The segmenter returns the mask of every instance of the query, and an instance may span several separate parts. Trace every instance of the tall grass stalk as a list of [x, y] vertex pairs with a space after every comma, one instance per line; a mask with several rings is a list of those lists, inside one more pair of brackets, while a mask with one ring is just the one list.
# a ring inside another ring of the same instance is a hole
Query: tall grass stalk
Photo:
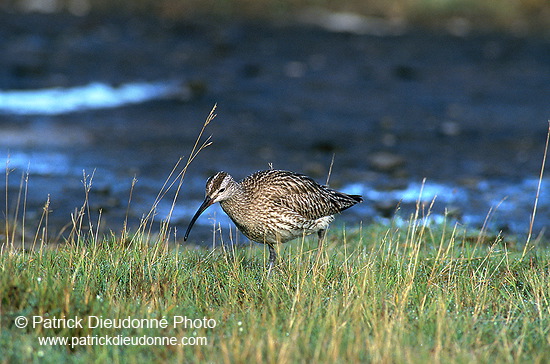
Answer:
[[180, 166], [184, 158], [180, 158], [166, 179], [157, 196], [150, 211], [142, 220], [138, 231], [142, 232], [146, 231], [150, 234], [154, 217], [157, 213], [157, 209], [158, 205], [170, 190], [176, 185], [176, 189], [169, 212], [163, 221], [160, 234], [163, 240], [168, 239], [169, 235], [169, 223], [188, 168], [192, 162], [203, 149], [212, 144], [210, 136], [203, 140], [204, 133], [207, 127], [216, 116], [215, 112], [217, 105], [214, 105], [203, 125], [200, 131], [189, 155], [185, 163], [180, 170]]
[[537, 210], [540, 193], [546, 161], [549, 146], [550, 138], [550, 120], [548, 120], [548, 125], [549, 123], [548, 129], [545, 147], [540, 174], [539, 177], [536, 194], [534, 202], [533, 211], [531, 215], [528, 233], [527, 239], [524, 248], [522, 256], [524, 258], [527, 252], [531, 247], [530, 245], [534, 224], [535, 218]]

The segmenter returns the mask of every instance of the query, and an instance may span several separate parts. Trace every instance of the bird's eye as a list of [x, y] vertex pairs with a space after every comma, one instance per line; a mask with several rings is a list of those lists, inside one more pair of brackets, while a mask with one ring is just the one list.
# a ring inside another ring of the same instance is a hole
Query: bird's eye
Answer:
[[220, 188], [218, 192], [220, 193], [224, 192], [226, 188]]

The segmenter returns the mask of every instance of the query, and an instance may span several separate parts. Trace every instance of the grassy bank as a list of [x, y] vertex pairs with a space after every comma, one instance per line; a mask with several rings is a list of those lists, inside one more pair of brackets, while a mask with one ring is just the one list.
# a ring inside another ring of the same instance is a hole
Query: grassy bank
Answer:
[[[54, 249], [42, 247], [30, 252], [4, 248], [0, 257], [1, 326], [0, 347], [3, 362], [88, 362], [92, 361], [135, 362], [153, 361], [160, 362], [333, 362], [345, 360], [351, 362], [547, 362], [550, 358], [550, 300], [549, 251], [541, 250], [522, 257], [522, 252], [511, 250], [501, 238], [482, 239], [454, 227], [429, 227], [412, 220], [406, 227], [374, 226], [363, 229], [333, 229], [320, 264], [315, 264], [315, 239], [291, 242], [284, 247], [279, 267], [270, 278], [264, 274], [268, 250], [258, 245], [240, 248], [231, 254], [222, 250], [195, 249], [169, 245], [167, 239], [140, 234], [122, 239], [114, 236], [102, 238], [85, 237]], [[159, 342], [155, 345], [101, 345], [90, 340], [116, 336], [175, 338], [173, 343]], [[45, 318], [82, 318], [82, 327], [48, 328]], [[131, 327], [114, 328], [98, 321], [102, 319], [141, 319]], [[41, 337], [68, 338], [69, 343], [40, 345]], [[163, 318], [167, 321], [166, 327], [144, 327]], [[25, 328], [16, 327], [20, 315], [30, 320]]]

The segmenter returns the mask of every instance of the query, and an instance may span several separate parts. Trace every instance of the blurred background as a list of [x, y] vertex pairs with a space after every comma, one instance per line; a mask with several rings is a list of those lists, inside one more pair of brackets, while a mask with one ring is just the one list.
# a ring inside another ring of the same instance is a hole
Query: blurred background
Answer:
[[[240, 179], [257, 170], [272, 167], [306, 173], [324, 184], [333, 157], [330, 185], [346, 192], [364, 194], [365, 202], [337, 219], [349, 225], [408, 218], [420, 196], [426, 210], [435, 222], [445, 219], [478, 229], [485, 224], [491, 232], [517, 236], [518, 243], [527, 234], [540, 173], [550, 113], [550, 3], [545, 0], [392, 0], [388, 1], [164, 0], [4, 0], [0, 5], [0, 151], [7, 171], [0, 185], [6, 192], [0, 202], [7, 221], [25, 220], [29, 231], [35, 231], [47, 200], [49, 235], [61, 237], [72, 215], [85, 202], [85, 185], [91, 180], [89, 217], [105, 230], [121, 231], [125, 219], [133, 227], [150, 211], [158, 193], [179, 158], [187, 157], [205, 119], [215, 103], [218, 116], [205, 132], [214, 141], [190, 166], [170, 220], [176, 232], [184, 229], [203, 197], [206, 178], [221, 169]], [[229, 230], [230, 223], [220, 209], [211, 208], [193, 232], [196, 243], [212, 244], [212, 229]], [[543, 234], [550, 219], [548, 180], [543, 180], [534, 234]], [[160, 222], [170, 214], [175, 187], [158, 204], [154, 218]]]

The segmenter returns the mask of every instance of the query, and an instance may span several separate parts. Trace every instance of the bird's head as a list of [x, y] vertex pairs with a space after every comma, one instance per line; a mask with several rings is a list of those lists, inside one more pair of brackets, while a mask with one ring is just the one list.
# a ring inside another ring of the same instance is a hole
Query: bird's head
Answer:
[[228, 173], [221, 171], [212, 176], [207, 180], [206, 185], [206, 195], [205, 199], [211, 200], [210, 204], [226, 200], [232, 196], [236, 192], [238, 187], [237, 184], [232, 177]]
[[238, 189], [238, 185], [228, 173], [221, 171], [210, 177], [206, 182], [205, 195], [205, 199], [191, 220], [184, 237], [186, 241], [193, 225], [198, 218], [208, 207], [217, 202], [223, 201], [228, 199], [235, 194]]

